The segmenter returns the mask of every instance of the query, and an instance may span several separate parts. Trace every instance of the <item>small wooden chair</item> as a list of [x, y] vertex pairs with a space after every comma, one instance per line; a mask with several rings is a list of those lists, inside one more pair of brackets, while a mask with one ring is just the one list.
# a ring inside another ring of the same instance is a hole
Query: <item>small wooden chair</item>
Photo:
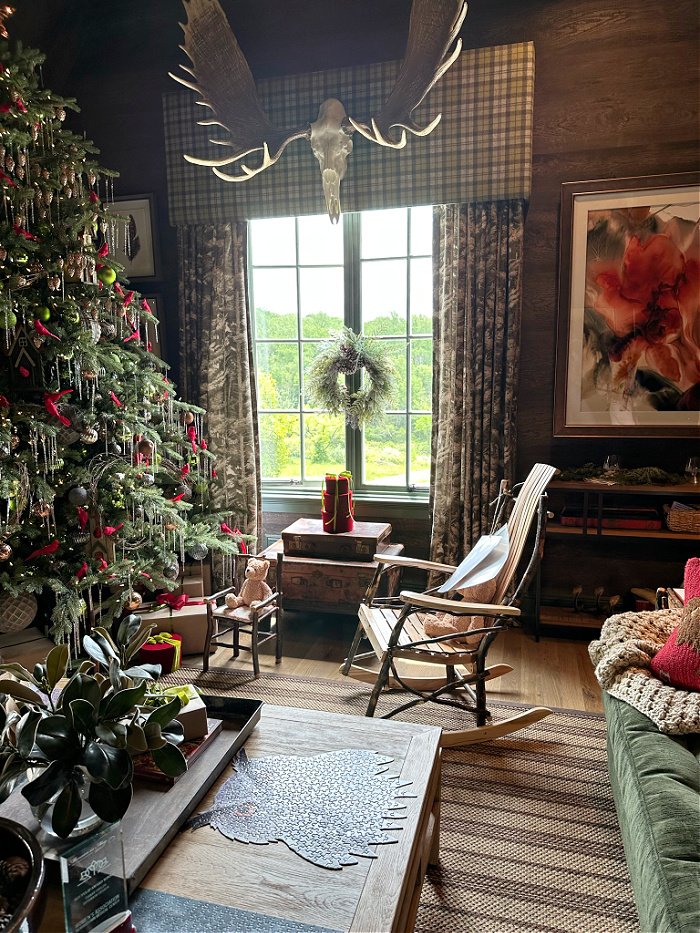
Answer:
[[[222, 602], [227, 594], [238, 592], [243, 581], [247, 562], [257, 555], [239, 554], [234, 556], [234, 584], [209, 597], [207, 605], [207, 630], [203, 658], [203, 671], [209, 671], [210, 650], [215, 647], [232, 647], [234, 658], [238, 657], [242, 650], [251, 652], [255, 677], [259, 677], [260, 669], [258, 652], [259, 646], [274, 638], [276, 663], [281, 662], [283, 643], [282, 575], [283, 554], [279, 553], [276, 559], [274, 580], [267, 580], [273, 591], [267, 598], [254, 608], [245, 606], [229, 609]], [[240, 641], [241, 631], [250, 635], [250, 646], [242, 645]], [[231, 641], [221, 640], [229, 635], [233, 636]]]
[[[515, 499], [508, 523], [509, 553], [498, 575], [493, 603], [483, 604], [463, 600], [453, 591], [448, 599], [435, 596], [436, 586], [423, 593], [401, 592], [398, 597], [380, 598], [376, 596], [382, 576], [392, 569], [412, 567], [448, 576], [456, 569], [452, 566], [408, 558], [374, 555], [379, 565], [359, 611], [359, 622], [349, 654], [341, 668], [342, 673], [373, 684], [366, 715], [373, 716], [381, 693], [386, 690], [405, 690], [415, 697], [382, 716], [388, 718], [426, 701], [459, 708], [473, 715], [476, 725], [464, 730], [443, 730], [442, 746], [465, 745], [508, 734], [552, 713], [548, 708], [536, 707], [492, 724], [486, 704], [486, 682], [513, 670], [508, 664], [486, 665], [487, 651], [498, 633], [520, 615], [519, 602], [529, 586], [542, 554], [547, 515], [545, 489], [557, 470], [545, 464], [536, 464], [515, 495], [502, 483], [496, 511], [494, 532], [508, 499]], [[492, 622], [484, 627], [469, 630], [469, 642], [476, 641], [477, 645], [466, 644], [464, 632], [427, 637], [423, 627], [424, 619], [444, 613], [459, 616], [481, 617]], [[445, 675], [410, 676], [396, 668], [396, 661], [425, 662], [445, 669]], [[537, 520], [532, 551], [518, 583], [514, 582], [536, 516]], [[381, 662], [379, 671], [363, 667], [357, 662], [375, 655]], [[373, 651], [357, 653], [363, 638], [369, 639]]]

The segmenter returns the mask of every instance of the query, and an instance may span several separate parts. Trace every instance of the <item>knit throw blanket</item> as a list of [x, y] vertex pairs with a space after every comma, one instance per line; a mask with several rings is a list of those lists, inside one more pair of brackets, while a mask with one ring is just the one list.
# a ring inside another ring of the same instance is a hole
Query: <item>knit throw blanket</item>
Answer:
[[682, 608], [656, 611], [623, 613], [610, 617], [603, 625], [600, 638], [589, 645], [589, 653], [595, 667], [595, 674], [602, 688], [615, 697], [626, 702], [651, 719], [661, 732], [676, 735], [700, 732], [700, 693], [687, 691], [669, 686], [657, 678], [650, 669], [651, 658], [663, 647], [673, 630], [681, 622]]

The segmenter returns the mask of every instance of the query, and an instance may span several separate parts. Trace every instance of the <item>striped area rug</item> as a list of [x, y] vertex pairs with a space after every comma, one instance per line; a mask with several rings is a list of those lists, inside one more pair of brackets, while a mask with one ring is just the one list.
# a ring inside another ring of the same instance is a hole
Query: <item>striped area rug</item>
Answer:
[[[605, 722], [602, 715], [560, 709], [550, 717], [511, 736], [459, 749], [444, 749], [440, 865], [429, 870], [423, 887], [416, 928], [421, 933], [625, 933], [639, 929], [606, 767]], [[169, 684], [193, 682], [205, 692], [223, 694], [236, 693], [274, 704], [364, 715], [369, 691], [368, 685], [263, 673], [257, 681], [244, 671], [182, 669], [162, 680]], [[490, 706], [495, 719], [510, 715], [523, 707], [494, 702]], [[424, 722], [441, 724], [428, 706], [411, 715]]]

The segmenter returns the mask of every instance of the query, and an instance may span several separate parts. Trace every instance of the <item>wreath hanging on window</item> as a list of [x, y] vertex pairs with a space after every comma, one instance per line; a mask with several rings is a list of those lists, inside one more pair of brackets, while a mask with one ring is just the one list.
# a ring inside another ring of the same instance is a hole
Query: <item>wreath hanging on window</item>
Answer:
[[[395, 375], [394, 367], [380, 343], [344, 327], [339, 334], [323, 342], [308, 371], [307, 382], [312, 401], [333, 414], [344, 413], [347, 424], [354, 428], [361, 427], [383, 412], [393, 391]], [[364, 370], [366, 384], [353, 393], [338, 377], [356, 374], [359, 370]]]

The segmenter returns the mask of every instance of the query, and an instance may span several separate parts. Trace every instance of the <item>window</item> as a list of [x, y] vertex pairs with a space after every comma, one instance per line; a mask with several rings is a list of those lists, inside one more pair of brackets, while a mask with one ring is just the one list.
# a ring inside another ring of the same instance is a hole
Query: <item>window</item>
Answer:
[[[262, 471], [265, 485], [285, 483], [318, 487], [325, 473], [351, 469], [357, 488], [398, 492], [425, 489], [429, 486], [432, 403], [432, 207], [420, 207], [343, 215], [342, 223], [333, 227], [326, 215], [251, 221], [250, 229], [251, 304], [254, 309], [255, 342]], [[306, 390], [305, 373], [321, 342], [345, 325], [382, 341], [396, 369], [396, 388], [387, 413], [358, 432], [345, 427], [344, 419], [314, 408]]]

